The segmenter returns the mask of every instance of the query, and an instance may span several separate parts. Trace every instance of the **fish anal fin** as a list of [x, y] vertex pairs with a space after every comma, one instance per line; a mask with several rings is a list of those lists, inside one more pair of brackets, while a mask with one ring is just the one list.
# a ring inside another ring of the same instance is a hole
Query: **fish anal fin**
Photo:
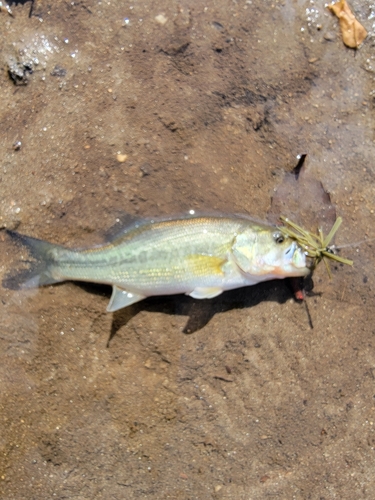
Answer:
[[223, 289], [219, 287], [197, 287], [191, 292], [186, 294], [193, 298], [198, 299], [208, 299], [213, 298], [219, 295], [223, 292]]
[[137, 302], [145, 298], [145, 296], [132, 292], [128, 292], [128, 291], [120, 288], [113, 284], [113, 289], [110, 301], [107, 307], [107, 312], [113, 312]]

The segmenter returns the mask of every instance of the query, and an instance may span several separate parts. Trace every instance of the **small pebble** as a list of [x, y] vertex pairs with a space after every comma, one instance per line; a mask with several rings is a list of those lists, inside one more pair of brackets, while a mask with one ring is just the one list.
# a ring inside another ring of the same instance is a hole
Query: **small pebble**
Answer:
[[166, 24], [167, 20], [167, 18], [162, 14], [160, 14], [156, 16], [155, 19], [158, 23], [162, 25]]
[[151, 174], [152, 168], [150, 164], [146, 163], [143, 163], [140, 168], [142, 176], [143, 177], [147, 176]]
[[125, 162], [126, 161], [128, 156], [125, 154], [118, 153], [116, 156], [117, 161], [121, 163]]
[[324, 34], [324, 39], [327, 41], [334, 41], [336, 39], [336, 35], [335, 34], [331, 32], [328, 32]]

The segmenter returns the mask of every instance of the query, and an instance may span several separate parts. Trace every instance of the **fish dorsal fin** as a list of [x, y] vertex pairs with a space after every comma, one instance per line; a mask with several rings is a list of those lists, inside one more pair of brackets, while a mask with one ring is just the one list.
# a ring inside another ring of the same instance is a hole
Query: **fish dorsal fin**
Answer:
[[135, 293], [129, 292], [114, 285], [110, 301], [107, 307], [107, 312], [113, 312], [137, 302], [145, 298], [145, 296]]
[[105, 230], [103, 235], [106, 241], [110, 242], [124, 235], [133, 229], [145, 222], [145, 219], [131, 214], [125, 213], [120, 213], [116, 218], [115, 222], [109, 229]]

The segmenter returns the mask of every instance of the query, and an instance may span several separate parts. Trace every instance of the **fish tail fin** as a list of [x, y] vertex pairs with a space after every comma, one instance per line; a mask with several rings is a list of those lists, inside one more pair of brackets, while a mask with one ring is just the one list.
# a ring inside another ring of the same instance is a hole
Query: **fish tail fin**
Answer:
[[28, 267], [12, 271], [5, 276], [2, 283], [5, 288], [16, 290], [24, 288], [31, 288], [56, 283], [63, 280], [54, 278], [51, 271], [56, 262], [54, 250], [59, 246], [42, 240], [26, 236], [13, 231], [7, 230], [6, 233], [18, 247], [26, 248], [33, 260], [22, 260]]

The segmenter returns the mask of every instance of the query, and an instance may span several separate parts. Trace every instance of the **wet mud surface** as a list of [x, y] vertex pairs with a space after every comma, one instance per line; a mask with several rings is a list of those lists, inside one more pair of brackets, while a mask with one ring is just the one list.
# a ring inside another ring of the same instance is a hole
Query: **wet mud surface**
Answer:
[[[305, 305], [295, 302], [288, 281], [279, 281], [228, 292], [213, 300], [198, 301], [182, 296], [152, 298], [112, 314], [104, 313], [111, 293], [108, 287], [67, 283], [42, 289], [17, 292], [0, 288], [0, 492], [3, 499], [266, 499], [366, 499], [375, 496], [375, 372], [374, 241], [375, 234], [374, 169], [374, 5], [369, 1], [352, 1], [351, 7], [370, 34], [358, 52], [343, 46], [336, 18], [319, 1], [280, 1], [138, 2], [37, 0], [10, 4], [15, 17], [0, 11], [1, 73], [1, 109], [0, 226], [65, 245], [80, 246], [103, 242], [105, 233], [124, 213], [142, 216], [183, 213], [190, 209], [249, 214], [264, 221], [272, 215], [271, 198], [297, 163], [297, 155], [307, 153], [306, 174], [321, 184], [344, 221], [335, 244], [365, 243], [343, 249], [341, 254], [354, 260], [354, 266], [333, 266], [332, 282], [321, 265], [313, 276], [314, 292], [305, 300], [313, 323], [311, 328]], [[317, 195], [315, 206], [306, 205], [304, 195], [283, 206], [298, 220], [309, 216], [308, 224], [322, 223], [321, 198]], [[20, 256], [1, 230], [1, 276], [16, 266]]]

